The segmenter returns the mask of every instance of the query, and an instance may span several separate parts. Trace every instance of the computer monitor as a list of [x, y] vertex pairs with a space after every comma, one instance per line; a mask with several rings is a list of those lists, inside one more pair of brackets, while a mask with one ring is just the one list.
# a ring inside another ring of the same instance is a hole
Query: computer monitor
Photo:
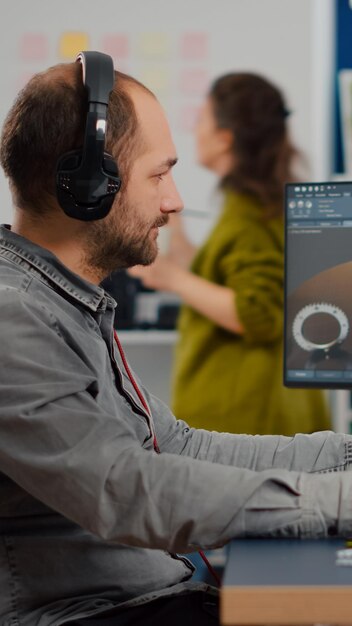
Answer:
[[285, 322], [284, 345], [284, 385], [295, 387], [352, 388], [352, 182], [288, 183], [285, 190]]

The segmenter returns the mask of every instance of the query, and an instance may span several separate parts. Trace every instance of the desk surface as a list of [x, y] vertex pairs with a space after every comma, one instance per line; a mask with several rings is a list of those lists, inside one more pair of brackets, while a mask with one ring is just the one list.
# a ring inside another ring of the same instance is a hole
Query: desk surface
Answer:
[[336, 551], [345, 548], [345, 542], [340, 539], [317, 540], [281, 539], [249, 539], [247, 540], [234, 540], [230, 545], [221, 593], [221, 620], [223, 625], [250, 624], [310, 624], [317, 623], [352, 624], [352, 567], [336, 565]]

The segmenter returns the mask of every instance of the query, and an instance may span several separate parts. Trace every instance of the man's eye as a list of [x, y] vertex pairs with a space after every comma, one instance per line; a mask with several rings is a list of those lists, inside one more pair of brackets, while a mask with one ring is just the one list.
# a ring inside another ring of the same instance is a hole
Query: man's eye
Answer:
[[161, 173], [161, 174], [156, 175], [156, 178], [160, 179], [158, 180], [163, 180], [164, 174], [165, 173]]

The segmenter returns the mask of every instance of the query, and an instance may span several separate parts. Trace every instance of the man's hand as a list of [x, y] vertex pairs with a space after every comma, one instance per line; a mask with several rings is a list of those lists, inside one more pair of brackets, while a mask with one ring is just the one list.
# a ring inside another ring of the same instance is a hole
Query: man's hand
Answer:
[[181, 267], [166, 255], [158, 255], [155, 262], [148, 266], [135, 266], [128, 270], [129, 275], [140, 279], [145, 287], [156, 290], [172, 292], [179, 296], [181, 300], [206, 317], [210, 319], [218, 325], [235, 334], [243, 334], [244, 329], [238, 315], [235, 302], [235, 292], [230, 288], [216, 284], [204, 279]]

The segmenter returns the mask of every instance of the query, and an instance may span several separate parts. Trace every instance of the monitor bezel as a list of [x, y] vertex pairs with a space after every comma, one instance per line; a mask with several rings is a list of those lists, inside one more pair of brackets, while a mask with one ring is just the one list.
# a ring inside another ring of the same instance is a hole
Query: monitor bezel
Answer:
[[[337, 187], [345, 185], [351, 185], [352, 192], [352, 180], [346, 180], [336, 181], [327, 180], [325, 181], [301, 181], [286, 183], [284, 191], [284, 248], [285, 252], [284, 257], [284, 321], [283, 344], [283, 385], [288, 388], [336, 389], [352, 389], [352, 382], [315, 381], [311, 379], [296, 381], [287, 378], [287, 348], [288, 338], [287, 319], [288, 315], [287, 296], [287, 283], [288, 269], [287, 265], [288, 235], [288, 190], [297, 186], [320, 186], [333, 185]], [[352, 237], [351, 242], [352, 245]]]

